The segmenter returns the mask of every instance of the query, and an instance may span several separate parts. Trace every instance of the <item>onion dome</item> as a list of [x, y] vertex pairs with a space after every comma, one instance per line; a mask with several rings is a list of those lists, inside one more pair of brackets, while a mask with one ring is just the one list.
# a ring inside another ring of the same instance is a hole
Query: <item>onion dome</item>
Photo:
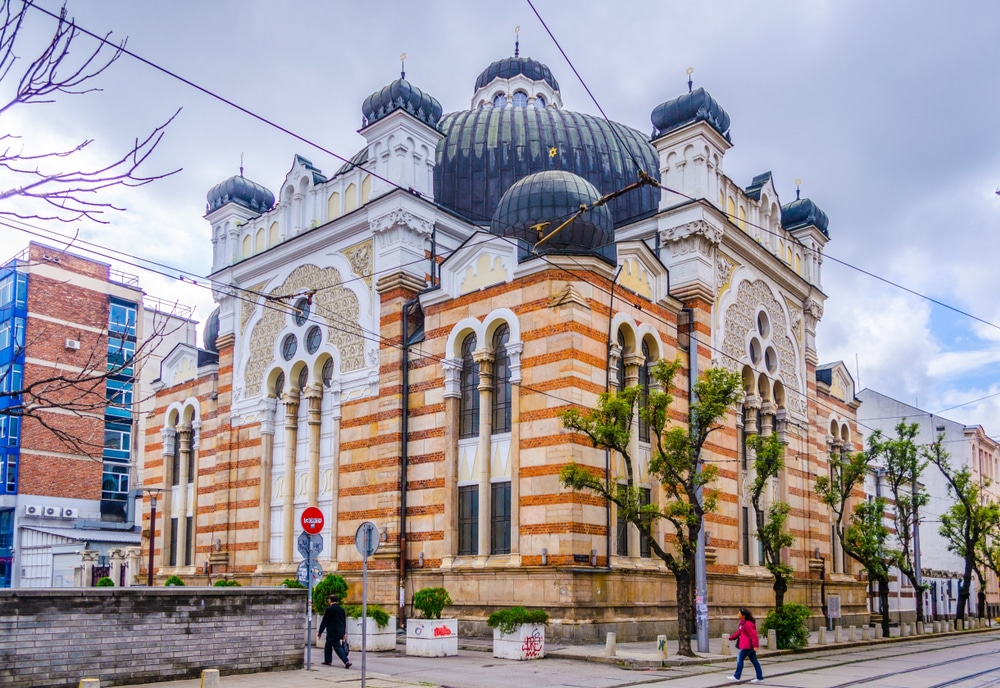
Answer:
[[717, 102], [702, 87], [693, 91], [659, 105], [652, 111], [651, 120], [654, 127], [654, 137], [662, 135], [686, 125], [699, 121], [705, 121], [728, 141], [732, 142], [729, 133], [730, 117]]
[[206, 322], [203, 334], [203, 346], [204, 350], [215, 352], [219, 352], [216, 343], [219, 334], [220, 326], [220, 308], [216, 307], [211, 314]]
[[829, 237], [828, 229], [829, 219], [826, 213], [819, 208], [812, 200], [798, 198], [781, 208], [781, 222], [784, 229], [791, 231], [808, 226], [816, 226], [825, 236]]
[[[579, 176], [566, 171], [552, 170], [530, 175], [516, 182], [502, 197], [493, 216], [490, 228], [491, 233], [520, 240], [523, 249], [535, 245], [539, 238], [553, 232], [583, 206], [590, 205], [601, 198], [601, 194], [591, 183]], [[614, 225], [608, 206], [602, 205], [588, 210], [573, 220], [539, 248], [539, 254], [595, 255], [613, 263], [615, 258]], [[522, 258], [528, 257], [527, 251], [522, 251]], [[540, 236], [538, 225], [543, 225]]]
[[544, 81], [555, 91], [559, 91], [558, 83], [547, 66], [531, 58], [515, 56], [496, 61], [489, 65], [477, 78], [474, 90], [477, 91], [497, 79], [509, 79], [521, 75], [533, 81]]
[[257, 213], [263, 213], [271, 209], [274, 205], [275, 199], [273, 193], [265, 187], [244, 177], [241, 173], [214, 186], [207, 194], [207, 213], [210, 213], [230, 203], [235, 203]]
[[429, 94], [414, 86], [404, 79], [400, 78], [370, 96], [363, 102], [362, 111], [366, 121], [369, 125], [383, 118], [398, 109], [404, 110], [423, 122], [435, 128], [442, 115], [443, 109], [439, 102]]
[[[445, 114], [439, 126], [444, 138], [438, 143], [434, 171], [435, 200], [474, 223], [485, 224], [493, 217], [502, 197], [518, 180], [542, 171], [561, 170], [582, 177], [602, 195], [617, 191], [636, 181], [638, 172], [636, 164], [653, 179], [660, 180], [658, 155], [646, 136], [635, 130], [599, 117], [552, 108], [489, 108]], [[631, 191], [609, 202], [608, 207], [615, 226], [656, 213], [659, 201], [659, 189], [648, 185]]]

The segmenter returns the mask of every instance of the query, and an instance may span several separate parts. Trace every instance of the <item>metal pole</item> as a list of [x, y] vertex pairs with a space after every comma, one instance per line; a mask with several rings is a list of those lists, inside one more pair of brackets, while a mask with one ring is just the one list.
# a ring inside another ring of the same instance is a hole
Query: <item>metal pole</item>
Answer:
[[362, 637], [362, 648], [361, 683], [362, 688], [366, 687], [366, 638], [367, 616], [367, 570], [368, 552], [371, 552], [371, 546], [372, 528], [365, 528], [365, 543], [363, 561], [363, 570], [362, 589], [363, 593], [362, 600], [362, 615], [361, 619]]
[[156, 494], [152, 492], [151, 497], [151, 522], [149, 546], [149, 552], [147, 578], [147, 586], [152, 588], [153, 582], [154, 549], [155, 539], [156, 511], [156, 505], [157, 501]]
[[[310, 544], [306, 558], [307, 564], [308, 589], [307, 604], [307, 632], [306, 655], [306, 671], [311, 670], [311, 648], [313, 644], [313, 639], [311, 634], [312, 624], [312, 602], [313, 592], [312, 557], [311, 534], [310, 537]], [[332, 628], [327, 628], [327, 634], [332, 633]]]

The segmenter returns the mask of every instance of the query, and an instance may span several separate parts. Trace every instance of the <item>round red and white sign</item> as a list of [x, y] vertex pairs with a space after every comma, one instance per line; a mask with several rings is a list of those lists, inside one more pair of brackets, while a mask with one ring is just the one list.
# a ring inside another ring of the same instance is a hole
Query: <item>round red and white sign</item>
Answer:
[[311, 535], [317, 534], [322, 530], [324, 523], [324, 517], [322, 511], [317, 507], [307, 507], [303, 512], [301, 518], [301, 524], [304, 531]]

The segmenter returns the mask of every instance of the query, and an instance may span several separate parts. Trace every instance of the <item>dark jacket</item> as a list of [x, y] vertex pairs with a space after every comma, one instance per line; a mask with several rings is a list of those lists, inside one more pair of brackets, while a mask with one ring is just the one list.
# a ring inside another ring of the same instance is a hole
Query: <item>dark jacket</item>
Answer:
[[325, 611], [317, 634], [321, 636], [325, 629], [328, 633], [328, 638], [340, 639], [346, 636], [346, 614], [343, 608], [340, 604], [330, 604]]
[[740, 622], [738, 630], [728, 637], [731, 640], [737, 640], [737, 648], [744, 650], [756, 650], [759, 646], [759, 641], [758, 636], [754, 622], [747, 620]]

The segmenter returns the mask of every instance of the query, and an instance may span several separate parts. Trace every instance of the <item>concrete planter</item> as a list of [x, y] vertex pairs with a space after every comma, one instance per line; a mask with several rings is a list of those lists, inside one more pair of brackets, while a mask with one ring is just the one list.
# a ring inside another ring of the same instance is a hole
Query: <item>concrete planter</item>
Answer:
[[406, 637], [406, 655], [426, 657], [458, 656], [458, 624], [457, 619], [408, 619]]
[[544, 657], [545, 626], [541, 624], [520, 624], [511, 634], [502, 634], [499, 629], [494, 629], [493, 656], [497, 658], [520, 660], [538, 659]]
[[[392, 615], [385, 627], [379, 627], [371, 617], [366, 618], [365, 638], [366, 650], [372, 652], [394, 651], [396, 647], [396, 616]], [[362, 619], [348, 617], [347, 622], [347, 629], [348, 641], [352, 651], [361, 651], [362, 645]]]

